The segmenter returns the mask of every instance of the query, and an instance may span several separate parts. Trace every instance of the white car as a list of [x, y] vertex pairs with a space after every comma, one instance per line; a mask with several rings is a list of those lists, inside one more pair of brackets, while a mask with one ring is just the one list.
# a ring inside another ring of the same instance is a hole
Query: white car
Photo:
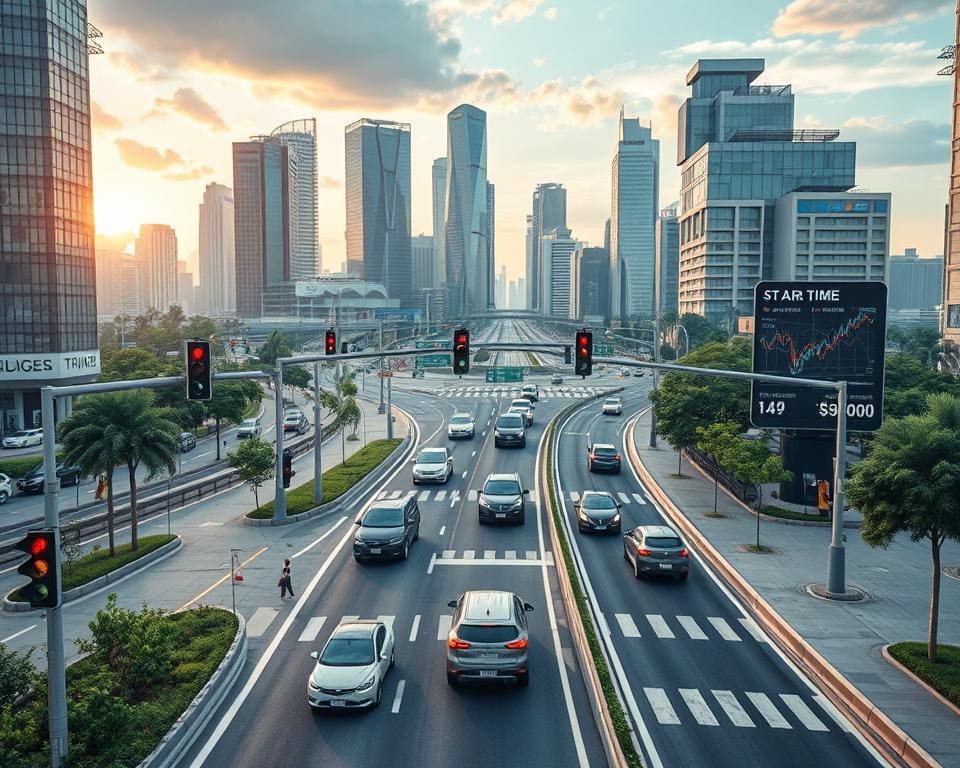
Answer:
[[622, 415], [622, 400], [618, 397], [609, 397], [604, 400], [602, 406], [602, 413], [605, 415]]
[[42, 429], [38, 428], [18, 431], [3, 438], [2, 442], [3, 448], [22, 448], [42, 444]]
[[532, 425], [534, 417], [534, 407], [531, 402], [525, 398], [519, 398], [512, 400], [508, 413], [518, 413], [523, 416], [525, 425], [528, 426]]
[[238, 439], [247, 438], [253, 438], [260, 437], [261, 433], [261, 420], [258, 418], [245, 419], [238, 427], [236, 434]]
[[475, 421], [473, 415], [466, 413], [455, 413], [450, 418], [447, 432], [449, 440], [460, 438], [473, 439], [475, 432]]
[[440, 448], [425, 448], [420, 452], [415, 461], [412, 472], [414, 485], [424, 482], [434, 482], [447, 483], [453, 473], [453, 460], [444, 446]]
[[0, 505], [5, 504], [8, 499], [12, 494], [12, 484], [11, 480], [7, 475], [0, 473]]
[[387, 671], [395, 664], [395, 638], [391, 627], [380, 621], [359, 619], [341, 622], [333, 632], [321, 652], [312, 652], [310, 657], [317, 661], [308, 681], [307, 692], [309, 705], [316, 709], [356, 709], [377, 707], [381, 702], [383, 685]]

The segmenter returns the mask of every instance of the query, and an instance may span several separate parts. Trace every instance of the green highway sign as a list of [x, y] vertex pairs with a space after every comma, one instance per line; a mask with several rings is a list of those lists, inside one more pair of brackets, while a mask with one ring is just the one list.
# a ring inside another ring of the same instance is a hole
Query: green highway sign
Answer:
[[614, 354], [614, 345], [601, 342], [595, 342], [593, 346], [593, 353], [597, 356], [609, 356]]
[[430, 355], [421, 355], [416, 358], [416, 368], [421, 369], [427, 369], [451, 367], [451, 355], [447, 354], [432, 354]]
[[486, 383], [500, 383], [523, 382], [523, 367], [495, 367], [486, 369]]
[[452, 348], [452, 343], [450, 339], [436, 339], [432, 340], [415, 340], [415, 348], [419, 349], [438, 348], [438, 347], [448, 349]]

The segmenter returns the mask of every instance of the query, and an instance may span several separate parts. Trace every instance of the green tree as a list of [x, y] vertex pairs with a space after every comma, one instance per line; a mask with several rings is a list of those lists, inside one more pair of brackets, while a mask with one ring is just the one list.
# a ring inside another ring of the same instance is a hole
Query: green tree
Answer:
[[870, 455], [852, 468], [846, 487], [846, 497], [862, 514], [861, 536], [869, 546], [887, 548], [900, 533], [907, 533], [914, 543], [926, 539], [931, 547], [932, 569], [931, 594], [928, 628], [928, 660], [936, 662], [941, 580], [941, 548], [946, 539], [960, 541], [960, 399], [947, 393], [929, 396], [925, 413], [898, 419], [887, 419], [875, 435]]
[[258, 356], [264, 369], [269, 369], [273, 368], [278, 358], [292, 355], [292, 349], [285, 334], [278, 331], [273, 331], [258, 351]]
[[737, 436], [723, 452], [722, 463], [738, 481], [750, 485], [755, 485], [758, 491], [755, 548], [760, 551], [760, 518], [763, 497], [762, 484], [780, 482], [792, 479], [792, 473], [784, 469], [781, 457], [771, 453], [765, 439], [752, 440]]
[[221, 461], [221, 442], [220, 437], [222, 420], [228, 420], [238, 424], [243, 418], [248, 402], [261, 399], [263, 390], [253, 381], [217, 381], [213, 387], [211, 399], [203, 404], [205, 415], [215, 420], [216, 447], [216, 460]]
[[362, 417], [362, 413], [359, 405], [353, 396], [343, 397], [340, 408], [339, 415], [343, 427], [351, 426], [352, 435], [355, 436], [359, 424]]
[[346, 397], [355, 397], [358, 391], [353, 372], [351, 372], [341, 377], [337, 384], [337, 389], [341, 396]]
[[297, 365], [285, 366], [283, 374], [283, 382], [285, 386], [306, 390], [309, 386], [312, 379], [312, 374], [305, 367]]
[[940, 332], [935, 328], [922, 326], [918, 327], [900, 327], [894, 326], [889, 329], [887, 336], [888, 341], [897, 346], [903, 354], [912, 357], [925, 366], [933, 366], [941, 347]]
[[0, 643], [0, 707], [14, 706], [20, 698], [28, 694], [37, 683], [39, 675], [30, 658], [30, 652], [20, 653], [10, 650], [4, 644]]
[[688, 334], [691, 352], [708, 343], [727, 340], [727, 335], [722, 328], [712, 323], [702, 316], [694, 313], [686, 313], [680, 317], [679, 323], [684, 326]]
[[252, 488], [255, 497], [256, 507], [259, 511], [258, 489], [275, 473], [275, 458], [272, 446], [259, 438], [252, 438], [243, 441], [235, 451], [228, 453], [228, 461], [231, 466], [237, 469], [240, 479]]
[[101, 368], [100, 381], [108, 381], [127, 380], [159, 377], [175, 373], [168, 362], [157, 357], [157, 355], [145, 349], [137, 348], [122, 349], [118, 348], [101, 352]]
[[738, 437], [739, 426], [735, 423], [729, 422], [720, 422], [696, 428], [696, 445], [697, 449], [712, 456], [715, 463], [714, 473], [715, 481], [714, 508], [714, 515], [718, 515], [718, 494], [719, 476], [721, 467], [725, 466], [725, 459]]
[[960, 381], [950, 373], [933, 369], [925, 365], [915, 356], [901, 352], [887, 354], [885, 360], [884, 395], [884, 409], [885, 417], [902, 418], [909, 415], [919, 415], [925, 411], [927, 398], [930, 394], [947, 393], [960, 397]]

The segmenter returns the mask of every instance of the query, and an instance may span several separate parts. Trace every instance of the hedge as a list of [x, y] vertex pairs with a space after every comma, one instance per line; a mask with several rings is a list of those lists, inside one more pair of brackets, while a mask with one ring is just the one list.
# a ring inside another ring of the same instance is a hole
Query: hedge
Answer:
[[960, 646], [943, 644], [938, 644], [937, 649], [938, 661], [932, 664], [927, 657], [927, 644], [923, 642], [902, 642], [888, 646], [888, 651], [891, 656], [955, 705], [960, 707]]

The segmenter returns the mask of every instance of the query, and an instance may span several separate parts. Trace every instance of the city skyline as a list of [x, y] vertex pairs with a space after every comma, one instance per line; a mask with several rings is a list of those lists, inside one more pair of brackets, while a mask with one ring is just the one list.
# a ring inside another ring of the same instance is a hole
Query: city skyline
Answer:
[[[375, 110], [379, 117], [412, 123], [412, 232], [431, 232], [431, 161], [443, 153], [446, 111], [465, 100], [488, 111], [489, 175], [498, 183], [497, 251], [512, 280], [524, 273], [524, 219], [531, 189], [546, 177], [563, 182], [570, 192], [569, 225], [588, 242], [600, 245], [608, 207], [609, 147], [620, 105], [647, 124], [661, 143], [661, 207], [678, 197], [679, 169], [674, 165], [676, 108], [685, 94], [684, 73], [699, 56], [764, 56], [768, 62], [764, 82], [792, 82], [797, 90], [797, 126], [833, 125], [861, 147], [857, 181], [863, 189], [888, 191], [902, 200], [892, 232], [892, 251], [914, 246], [924, 255], [942, 251], [942, 209], [947, 189], [950, 83], [936, 76], [944, 15], [934, 10], [905, 20], [892, 10], [845, 30], [815, 25], [794, 3], [754, 2], [749, 25], [734, 24], [728, 3], [709, 10], [711, 39], [702, 40], [669, 21], [666, 9], [655, 9], [637, 36], [624, 34], [638, 11], [628, 8], [561, 8], [547, 16], [548, 5], [520, 19], [498, 7], [472, 13], [456, 4], [446, 18], [461, 52], [446, 59], [451, 68], [465, 74], [461, 87], [432, 72], [401, 72], [406, 81], [390, 96], [382, 86], [358, 87], [349, 95], [351, 59], [340, 45], [342, 63], [318, 62], [311, 98], [288, 87], [253, 87], [264, 61], [230, 61], [205, 67], [186, 64], [192, 51], [204, 62], [204, 51], [194, 51], [192, 32], [166, 55], [152, 48], [147, 26], [111, 0], [99, 0], [91, 5], [91, 18], [104, 30], [107, 55], [91, 60], [97, 220], [101, 234], [134, 233], [142, 222], [166, 221], [179, 233], [183, 256], [196, 274], [197, 227], [195, 205], [208, 181], [230, 185], [230, 143], [300, 114], [317, 118], [318, 228], [331, 270], [345, 259], [341, 126]], [[589, 45], [589, 65], [553, 57], [535, 43], [580, 27], [607, 34], [605, 46]], [[425, 22], [421, 33], [433, 41], [440, 35]], [[893, 153], [901, 164], [895, 172], [883, 165]], [[263, 79], [283, 85], [284, 79], [272, 72]], [[897, 22], [895, 41], [886, 22]], [[143, 55], [135, 65], [132, 54], [142, 48]]]

